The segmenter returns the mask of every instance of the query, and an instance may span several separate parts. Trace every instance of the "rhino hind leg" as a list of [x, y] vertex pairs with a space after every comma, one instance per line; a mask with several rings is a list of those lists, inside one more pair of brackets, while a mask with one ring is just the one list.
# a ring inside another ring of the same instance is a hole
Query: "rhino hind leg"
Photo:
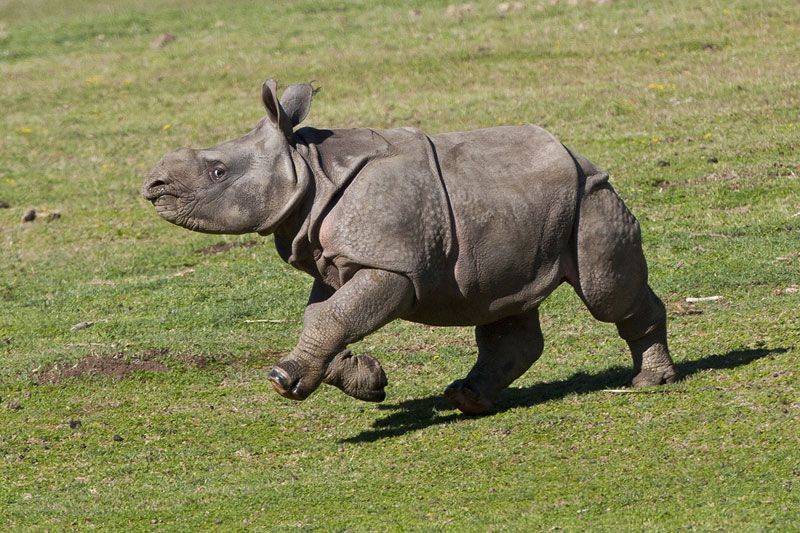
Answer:
[[[633, 358], [634, 366], [634, 374], [631, 382], [632, 386], [637, 387], [662, 384], [675, 382], [678, 376], [669, 353], [667, 342], [666, 315], [663, 304], [648, 286], [647, 291], [638, 313], [616, 324], [621, 337], [627, 341]], [[660, 318], [647, 318], [655, 316]]]
[[610, 185], [602, 178], [596, 181], [589, 177], [580, 205], [575, 250], [577, 278], [572, 284], [594, 317], [601, 321], [615, 323], [620, 335], [629, 345], [634, 365], [633, 386], [655, 385], [675, 382], [677, 375], [667, 346], [666, 312], [663, 304], [647, 283], [647, 265], [642, 251], [639, 225]]
[[465, 379], [455, 381], [446, 388], [445, 395], [459, 410], [468, 415], [481, 415], [492, 411], [493, 405], [500, 392], [523, 374], [539, 357], [543, 350], [544, 342], [539, 322], [538, 309], [524, 314], [505, 318], [490, 324], [478, 326], [475, 331], [479, 352], [477, 361]]

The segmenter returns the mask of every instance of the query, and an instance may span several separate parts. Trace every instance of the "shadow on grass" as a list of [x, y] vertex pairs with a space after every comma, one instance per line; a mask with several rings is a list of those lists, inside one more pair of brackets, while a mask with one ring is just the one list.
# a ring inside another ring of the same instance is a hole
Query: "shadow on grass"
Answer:
[[[393, 412], [374, 422], [373, 428], [341, 441], [348, 443], [358, 443], [371, 442], [386, 438], [394, 437], [435, 425], [444, 424], [467, 417], [457, 412], [441, 413], [447, 411], [454, 411], [452, 406], [441, 394], [423, 398], [404, 401], [394, 404], [380, 404], [379, 409]], [[497, 403], [496, 413], [519, 407], [527, 407], [553, 400], [557, 400], [572, 394], [584, 394], [624, 385], [630, 379], [631, 367], [613, 367], [595, 374], [578, 372], [564, 380], [542, 383], [522, 388], [508, 388]], [[711, 355], [698, 360], [675, 363], [681, 381], [698, 372], [710, 369], [729, 369], [744, 365], [761, 358], [786, 352], [786, 347], [772, 349], [753, 349], [737, 350], [722, 354]]]

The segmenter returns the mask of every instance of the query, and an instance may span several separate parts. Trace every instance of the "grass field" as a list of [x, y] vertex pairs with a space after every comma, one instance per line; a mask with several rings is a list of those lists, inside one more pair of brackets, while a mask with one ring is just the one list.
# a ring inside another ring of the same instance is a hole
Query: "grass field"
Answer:
[[[227, 2], [154, 1], [0, 0], [0, 203], [0, 302], [0, 530], [196, 530], [598, 530], [799, 531], [800, 517], [800, 9], [786, 1], [525, 1], [499, 14], [497, 2], [473, 1], [470, 8], [441, 2]], [[269, 238], [198, 235], [161, 221], [138, 192], [142, 178], [163, 153], [180, 146], [209, 146], [244, 133], [261, 118], [260, 83], [269, 76], [288, 82], [313, 80], [321, 88], [306, 124], [323, 127], [416, 126], [430, 133], [527, 122], [540, 124], [611, 173], [613, 183], [642, 224], [653, 286], [668, 306], [672, 352], [684, 380], [655, 390], [615, 394], [629, 376], [630, 357], [612, 325], [594, 322], [572, 291], [561, 287], [541, 308], [546, 354], [502, 398], [498, 414], [480, 418], [461, 417], [440, 395], [446, 384], [466, 373], [476, 357], [471, 330], [394, 323], [354, 346], [381, 359], [391, 382], [384, 404], [362, 404], [327, 386], [300, 404], [275, 395], [265, 373], [297, 338], [310, 279], [280, 262]], [[163, 32], [177, 37], [161, 49], [149, 46]], [[687, 304], [686, 297], [723, 296], [719, 301]], [[37, 209], [36, 221], [21, 223], [28, 209]]]

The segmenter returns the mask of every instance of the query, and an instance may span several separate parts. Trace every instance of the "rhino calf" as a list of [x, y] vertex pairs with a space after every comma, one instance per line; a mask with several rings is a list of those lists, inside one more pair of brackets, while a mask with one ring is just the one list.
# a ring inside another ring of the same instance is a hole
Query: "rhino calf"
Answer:
[[615, 323], [633, 356], [633, 386], [673, 383], [677, 376], [667, 347], [665, 307], [649, 286], [638, 224], [608, 182], [608, 175], [537, 126], [498, 127], [466, 132], [427, 135], [416, 129], [294, 129], [309, 112], [313, 90], [309, 84], [290, 85], [278, 100], [276, 83], [270, 79], [261, 87], [266, 116], [245, 136], [204, 150], [180, 149], [163, 156], [146, 179], [141, 192], [165, 220], [192, 230], [209, 233], [272, 235], [281, 258], [314, 278], [298, 345], [272, 368], [268, 376], [277, 392], [296, 401], [304, 399], [325, 382], [360, 400], [382, 401], [387, 379], [377, 359], [353, 355], [346, 347], [397, 318], [432, 325], [473, 325], [478, 347], [477, 361], [466, 377], [449, 384], [444, 394], [465, 414], [490, 412], [500, 392], [523, 374], [542, 353], [543, 343], [537, 306], [562, 282], [571, 284], [596, 319]]

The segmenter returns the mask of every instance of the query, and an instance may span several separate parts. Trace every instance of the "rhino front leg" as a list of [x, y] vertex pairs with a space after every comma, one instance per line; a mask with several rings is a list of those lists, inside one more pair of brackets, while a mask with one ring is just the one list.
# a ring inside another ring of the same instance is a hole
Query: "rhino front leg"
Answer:
[[388, 383], [387, 378], [378, 360], [368, 355], [355, 355], [349, 350], [344, 350], [336, 355], [329, 365], [326, 373], [323, 382], [338, 388], [350, 396], [363, 401], [378, 402], [385, 400], [385, 388]]
[[[355, 356], [350, 350], [345, 349], [336, 354], [329, 364], [322, 382], [337, 387], [350, 396], [363, 401], [380, 402], [385, 398], [385, 388], [388, 383], [386, 376], [378, 360], [366, 355]], [[324, 302], [336, 292], [333, 288], [319, 280], [315, 279], [304, 314], [304, 327], [308, 327], [315, 319], [319, 311], [324, 308]]]
[[[381, 270], [365, 269], [359, 271], [338, 290], [322, 301], [312, 302], [307, 309], [299, 342], [292, 352], [275, 365], [269, 375], [273, 386], [279, 394], [290, 399], [303, 400], [325, 381], [360, 399], [379, 401], [385, 384], [385, 375], [376, 360], [364, 356], [356, 357], [345, 350], [346, 346], [361, 339], [409, 310], [414, 300], [413, 286], [407, 278], [399, 274]], [[314, 284], [319, 298], [324, 297], [326, 291]], [[316, 296], [312, 289], [312, 300]]]
[[468, 415], [478, 415], [490, 412], [499, 393], [528, 370], [543, 352], [544, 342], [539, 322], [538, 309], [527, 313], [502, 319], [493, 323], [476, 327], [475, 333], [479, 351], [478, 360], [465, 379], [455, 381], [446, 388], [445, 395], [459, 410]]

